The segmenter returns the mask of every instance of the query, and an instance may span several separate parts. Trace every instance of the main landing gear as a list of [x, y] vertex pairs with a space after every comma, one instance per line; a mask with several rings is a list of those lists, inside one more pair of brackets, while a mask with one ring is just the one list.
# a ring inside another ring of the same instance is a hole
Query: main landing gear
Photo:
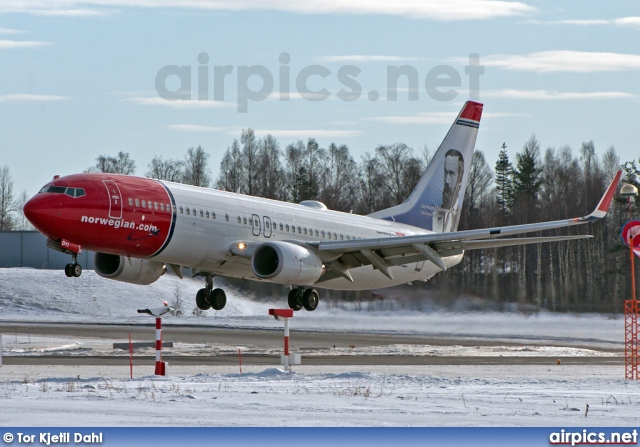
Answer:
[[72, 254], [72, 257], [73, 263], [66, 264], [65, 269], [65, 273], [67, 277], [80, 277], [82, 273], [82, 269], [81, 265], [77, 262], [77, 258], [76, 254]]
[[314, 289], [305, 289], [301, 287], [298, 287], [291, 290], [288, 295], [288, 303], [289, 307], [295, 311], [299, 311], [304, 307], [308, 311], [314, 311], [317, 307], [319, 303], [319, 296], [318, 292]]
[[206, 282], [205, 288], [199, 290], [196, 295], [196, 304], [199, 309], [203, 310], [207, 310], [211, 308], [215, 310], [222, 310], [226, 304], [226, 293], [220, 288], [213, 289], [213, 274], [207, 273], [202, 276], [205, 276]]

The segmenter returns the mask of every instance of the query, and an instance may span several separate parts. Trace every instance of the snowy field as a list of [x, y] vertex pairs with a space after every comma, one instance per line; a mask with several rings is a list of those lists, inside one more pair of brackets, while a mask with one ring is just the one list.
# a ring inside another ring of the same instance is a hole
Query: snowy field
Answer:
[[[352, 330], [364, 333], [421, 334], [454, 340], [453, 346], [401, 345], [331, 350], [334, 355], [471, 356], [546, 356], [560, 359], [610, 357], [611, 363], [545, 365], [517, 364], [410, 366], [304, 366], [304, 357], [329, 353], [303, 351], [303, 363], [287, 373], [278, 368], [276, 354], [281, 347], [242, 347], [274, 355], [274, 367], [244, 365], [242, 374], [236, 366], [169, 366], [169, 377], [152, 377], [150, 367], [136, 366], [131, 380], [128, 366], [48, 366], [5, 365], [0, 368], [0, 410], [4, 426], [139, 426], [156, 425], [193, 426], [594, 426], [637, 426], [640, 409], [640, 386], [623, 380], [622, 348], [623, 324], [621, 316], [485, 313], [368, 312], [320, 307], [315, 313], [299, 312], [291, 323], [294, 347], [296, 329], [320, 331]], [[167, 275], [150, 286], [143, 287], [104, 280], [88, 270], [79, 279], [67, 279], [62, 272], [21, 269], [0, 269], [0, 332], [4, 322], [77, 322], [150, 323], [150, 317], [136, 314], [138, 308], [158, 306], [179, 292], [189, 310], [201, 281], [183, 280]], [[190, 315], [165, 318], [162, 324], [200, 325], [217, 327], [278, 328], [282, 325], [266, 315], [268, 307], [283, 307], [283, 297], [268, 303], [251, 300], [228, 289], [228, 306], [221, 312], [208, 311], [201, 317]], [[37, 356], [59, 353], [86, 356], [115, 354], [110, 346], [116, 340], [55, 338], [7, 332], [3, 338], [5, 361], [8, 356]], [[212, 346], [177, 343], [171, 355], [200, 355], [211, 350]], [[472, 340], [510, 342], [492, 346], [474, 345]], [[218, 345], [215, 352], [234, 353], [239, 347]], [[455, 340], [465, 340], [465, 346], [455, 346]]]

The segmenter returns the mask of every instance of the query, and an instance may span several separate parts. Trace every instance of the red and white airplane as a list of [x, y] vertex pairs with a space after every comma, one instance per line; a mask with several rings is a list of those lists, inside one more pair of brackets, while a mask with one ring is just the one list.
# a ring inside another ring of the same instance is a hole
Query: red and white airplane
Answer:
[[605, 217], [620, 178], [619, 171], [594, 211], [585, 217], [549, 222], [461, 231], [457, 229], [483, 105], [469, 100], [463, 107], [410, 197], [402, 204], [365, 216], [328, 210], [321, 202], [310, 201], [294, 204], [204, 188], [139, 177], [97, 173], [87, 173], [56, 177], [25, 205], [24, 212], [31, 223], [46, 236], [50, 247], [71, 254], [73, 262], [65, 268], [67, 276], [80, 276], [82, 269], [75, 259], [82, 248], [95, 251], [95, 270], [101, 277], [143, 285], [153, 283], [169, 268], [181, 278], [183, 266], [205, 278], [206, 286], [197, 293], [196, 302], [200, 309], [222, 309], [227, 302], [224, 290], [212, 287], [215, 275], [289, 285], [288, 305], [294, 309], [315, 310], [320, 299], [316, 288], [344, 290], [367, 290], [427, 280], [437, 273], [461, 262], [465, 250], [587, 238], [587, 235], [499, 239], [508, 236], [587, 223]]

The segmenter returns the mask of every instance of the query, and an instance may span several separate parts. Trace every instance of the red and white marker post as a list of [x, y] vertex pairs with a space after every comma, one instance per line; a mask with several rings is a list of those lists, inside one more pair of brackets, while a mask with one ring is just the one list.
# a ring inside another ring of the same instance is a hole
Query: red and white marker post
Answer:
[[161, 317], [156, 317], [156, 338], [155, 342], [156, 352], [155, 375], [165, 376], [165, 366], [163, 361], [162, 363], [162, 352], [161, 354], [162, 346], [162, 321]]
[[291, 353], [289, 351], [289, 319], [293, 317], [293, 309], [269, 309], [269, 315], [272, 315], [277, 321], [284, 321], [284, 355], [281, 355], [281, 363], [284, 367], [285, 371], [290, 371], [290, 365], [297, 365], [301, 364], [301, 358], [299, 354]]
[[155, 375], [165, 376], [167, 363], [162, 361], [162, 355], [161, 351], [162, 347], [162, 324], [161, 315], [171, 312], [173, 309], [164, 301], [164, 307], [148, 309], [139, 309], [138, 313], [148, 314], [156, 317], [156, 337], [155, 341], [156, 351]]

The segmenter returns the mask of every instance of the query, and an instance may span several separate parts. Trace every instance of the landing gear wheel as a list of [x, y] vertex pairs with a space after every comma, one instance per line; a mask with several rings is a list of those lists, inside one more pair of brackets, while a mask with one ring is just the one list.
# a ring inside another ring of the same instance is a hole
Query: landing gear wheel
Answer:
[[288, 303], [289, 307], [295, 311], [297, 311], [301, 310], [303, 306], [302, 299], [302, 294], [298, 288], [291, 290], [288, 295]]
[[307, 311], [314, 311], [317, 307], [319, 303], [319, 296], [318, 292], [314, 289], [308, 289], [304, 291], [302, 298], [302, 303], [304, 307]]
[[215, 310], [221, 310], [225, 307], [226, 303], [226, 295], [224, 291], [219, 288], [215, 288], [217, 289], [212, 290], [210, 294], [209, 301], [210, 306]]
[[77, 264], [72, 264], [71, 269], [72, 276], [76, 277], [80, 277], [82, 273], [82, 268], [80, 264], [76, 263]]
[[211, 308], [211, 306], [209, 302], [209, 297], [208, 290], [204, 288], [198, 291], [196, 297], [196, 303], [197, 307], [201, 310], [207, 310]]
[[65, 275], [68, 277], [77, 277], [81, 276], [82, 270], [82, 268], [80, 264], [76, 263], [70, 264], [72, 263], [65, 265]]

